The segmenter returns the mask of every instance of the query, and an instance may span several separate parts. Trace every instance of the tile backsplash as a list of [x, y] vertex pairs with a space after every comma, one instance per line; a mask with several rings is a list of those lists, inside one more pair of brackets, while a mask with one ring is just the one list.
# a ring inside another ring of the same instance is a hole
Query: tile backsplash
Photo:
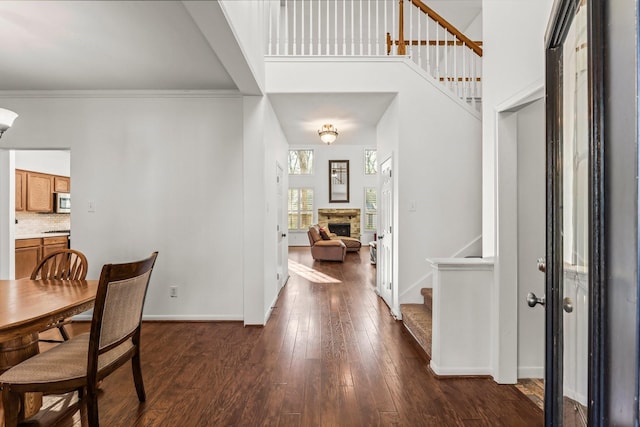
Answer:
[[17, 222], [15, 232], [16, 236], [32, 234], [55, 230], [66, 230], [70, 229], [70, 214], [57, 214], [53, 213], [47, 214], [43, 213], [21, 212], [16, 212], [16, 218]]

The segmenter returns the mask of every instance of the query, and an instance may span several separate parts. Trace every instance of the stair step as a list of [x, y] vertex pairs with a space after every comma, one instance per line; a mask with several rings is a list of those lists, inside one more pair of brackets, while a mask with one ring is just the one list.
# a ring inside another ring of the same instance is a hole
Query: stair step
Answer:
[[430, 306], [428, 307], [424, 304], [401, 304], [400, 306], [402, 317], [402, 321], [405, 327], [415, 339], [417, 343], [424, 351], [429, 358], [431, 357], [432, 333], [432, 315]]
[[433, 289], [431, 288], [422, 288], [421, 290], [421, 294], [423, 297], [424, 301], [424, 305], [425, 305], [430, 309], [432, 309], [432, 294]]

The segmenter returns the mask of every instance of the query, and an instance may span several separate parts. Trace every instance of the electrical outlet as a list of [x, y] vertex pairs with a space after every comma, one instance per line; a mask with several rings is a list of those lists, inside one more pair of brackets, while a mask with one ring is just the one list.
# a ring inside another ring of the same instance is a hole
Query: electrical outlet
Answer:
[[171, 286], [169, 290], [170, 291], [169, 294], [171, 298], [177, 298], [178, 296], [178, 287], [176, 286]]

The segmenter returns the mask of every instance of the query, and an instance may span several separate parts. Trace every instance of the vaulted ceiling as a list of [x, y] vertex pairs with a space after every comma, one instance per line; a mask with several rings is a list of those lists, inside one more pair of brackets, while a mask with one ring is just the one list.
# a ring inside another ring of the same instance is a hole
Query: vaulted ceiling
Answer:
[[[211, 37], [205, 36], [188, 7], [180, 1], [0, 1], [0, 91], [33, 91], [120, 90], [238, 91], [237, 73], [229, 72], [229, 61], [221, 61]], [[293, 144], [310, 131], [331, 107], [331, 114], [340, 114], [344, 123], [350, 123], [343, 131], [358, 132], [359, 128], [370, 132], [390, 101], [389, 95], [353, 94], [337, 94], [329, 99], [325, 96], [306, 94], [274, 96], [272, 102], [280, 119], [286, 117], [285, 133]], [[427, 3], [453, 23], [462, 27], [469, 24], [481, 10], [481, 0], [435, 0]]]

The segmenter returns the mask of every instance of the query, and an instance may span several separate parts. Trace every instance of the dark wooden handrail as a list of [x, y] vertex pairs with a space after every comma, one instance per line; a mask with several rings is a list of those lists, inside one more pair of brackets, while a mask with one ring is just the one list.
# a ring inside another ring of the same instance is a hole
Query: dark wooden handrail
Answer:
[[[454, 26], [432, 9], [419, 0], [407, 0], [427, 15], [460, 41], [455, 45], [466, 45], [475, 52], [478, 56], [482, 57], [484, 51], [480, 48], [481, 43], [473, 41], [466, 36]], [[387, 53], [389, 55], [392, 43], [398, 46], [397, 55], [405, 55], [407, 42], [411, 45], [426, 44], [426, 42], [406, 41], [404, 38], [404, 0], [399, 0], [399, 17], [398, 40], [394, 42], [387, 32]], [[443, 45], [439, 42], [429, 41], [429, 45]]]
[[[437, 41], [435, 40], [404, 40], [405, 47], [407, 45], [419, 46], [417, 45], [427, 46], [425, 45], [434, 46], [460, 46], [465, 45], [465, 42], [458, 40], [453, 41], [453, 40], [446, 41], [442, 40]], [[393, 44], [398, 45], [401, 43], [398, 40], [392, 41], [388, 32], [387, 34], [388, 44]], [[476, 41], [474, 42], [480, 46], [484, 43], [481, 41]]]

